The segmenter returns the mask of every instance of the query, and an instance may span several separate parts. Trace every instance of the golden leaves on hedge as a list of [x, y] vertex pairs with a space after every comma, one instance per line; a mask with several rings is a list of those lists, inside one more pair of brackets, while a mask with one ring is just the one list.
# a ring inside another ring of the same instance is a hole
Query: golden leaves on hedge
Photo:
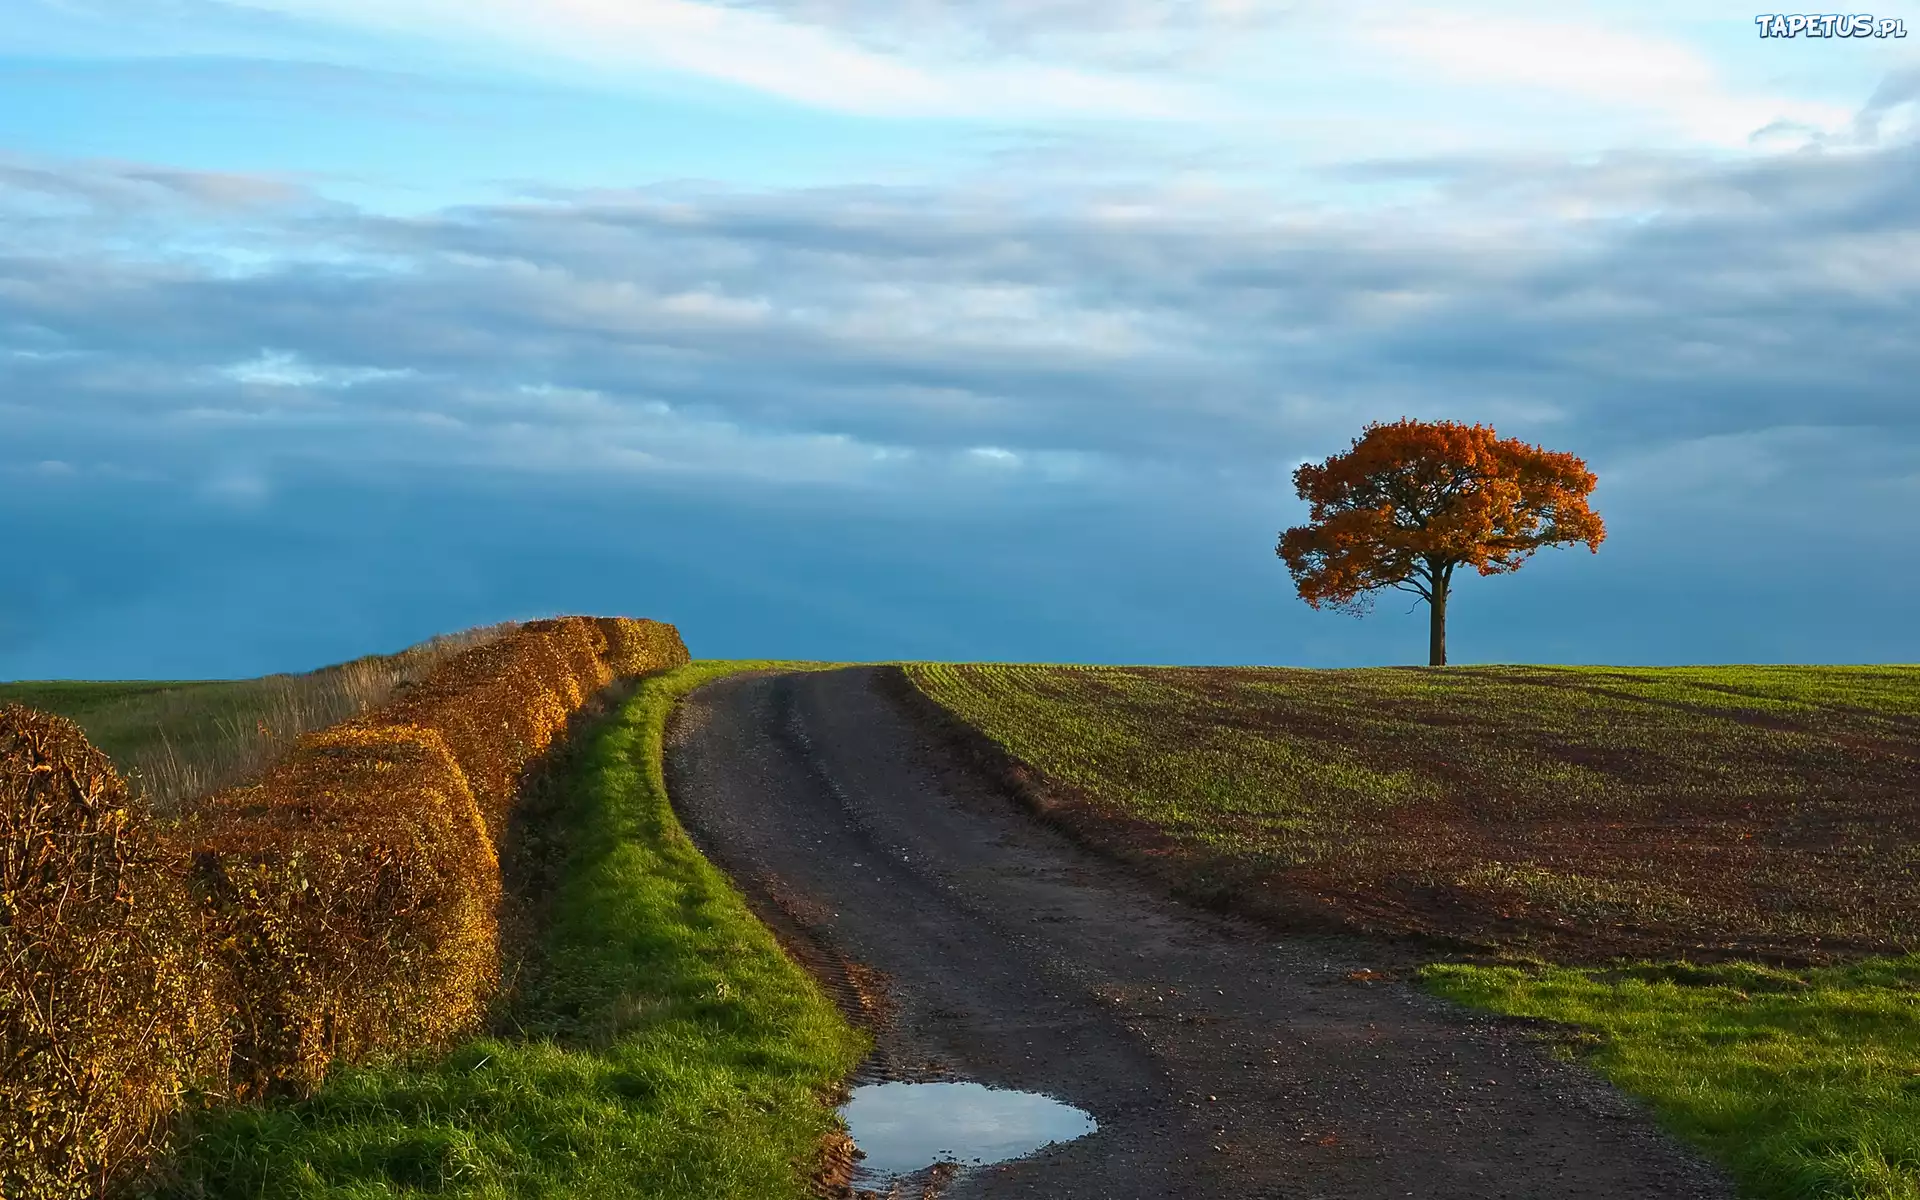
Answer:
[[15, 706], [0, 708], [0, 1197], [102, 1196], [138, 1174], [188, 1088], [239, 1098], [312, 1089], [335, 1060], [362, 1061], [427, 1048], [475, 1027], [498, 983], [500, 872], [496, 847], [526, 771], [564, 732], [570, 715], [611, 679], [683, 665], [689, 654], [673, 626], [621, 617], [540, 620], [456, 655], [399, 698], [363, 716], [303, 737], [256, 782], [207, 796], [178, 821], [161, 829], [72, 722]]
[[440, 733], [430, 728], [358, 720], [308, 736], [258, 783], [213, 796], [180, 831], [194, 855], [193, 883], [208, 928], [235, 983], [233, 1084], [242, 1097], [278, 1088], [302, 1092], [318, 1084], [333, 1058], [361, 1059], [386, 1051], [435, 1043], [476, 1023], [496, 976], [499, 872], [495, 850], [465, 779]]
[[526, 769], [564, 732], [569, 716], [613, 678], [683, 664], [688, 656], [676, 630], [656, 622], [572, 617], [534, 622], [454, 657], [400, 698], [357, 720], [306, 737], [257, 784], [210, 797], [182, 833], [193, 852], [195, 889], [237, 982], [233, 1078], [240, 1094], [309, 1090], [334, 1058], [361, 1060], [431, 1045], [476, 1025], [497, 982], [500, 878], [496, 849]]
[[218, 978], [203, 958], [177, 862], [155, 841], [145, 813], [106, 759], [71, 721], [14, 705], [0, 707], [0, 1197], [50, 1197], [100, 1195], [138, 1172], [189, 1082], [214, 1080], [225, 1066], [225, 1028], [214, 992]]

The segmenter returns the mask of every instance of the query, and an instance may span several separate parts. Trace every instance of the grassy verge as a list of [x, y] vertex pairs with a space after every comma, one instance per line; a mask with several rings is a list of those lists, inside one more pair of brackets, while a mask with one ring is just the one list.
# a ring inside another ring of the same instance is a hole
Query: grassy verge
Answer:
[[816, 1150], [835, 1120], [820, 1098], [854, 1067], [867, 1047], [804, 973], [789, 962], [730, 885], [692, 846], [667, 804], [660, 759], [664, 725], [675, 700], [699, 684], [732, 672], [772, 664], [707, 662], [653, 678], [577, 748], [565, 789], [566, 856], [544, 929], [542, 952], [523, 984], [516, 1034], [479, 1039], [433, 1061], [338, 1071], [318, 1094], [303, 1103], [210, 1114], [184, 1151], [174, 1194], [252, 1200], [341, 1200], [421, 1194], [482, 1197], [730, 1198], [769, 1200], [806, 1197]]
[[1669, 1126], [1725, 1163], [1748, 1196], [1770, 1200], [1920, 1200], [1920, 956], [1794, 971], [1733, 964], [1704, 967], [1646, 964], [1621, 968], [1431, 966], [1423, 973], [1425, 986], [1455, 1001], [1503, 1013], [1560, 1022], [1579, 1030], [1572, 1045], [1587, 1043], [1589, 1061], [1619, 1086], [1651, 1101]]

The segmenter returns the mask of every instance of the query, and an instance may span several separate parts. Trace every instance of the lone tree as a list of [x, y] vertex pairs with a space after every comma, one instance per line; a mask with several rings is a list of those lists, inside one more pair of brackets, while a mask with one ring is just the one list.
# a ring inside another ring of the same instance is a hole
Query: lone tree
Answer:
[[1378, 590], [1392, 588], [1417, 594], [1430, 605], [1430, 666], [1446, 665], [1446, 611], [1454, 569], [1467, 564], [1484, 576], [1513, 572], [1541, 546], [1584, 542], [1594, 553], [1605, 536], [1604, 524], [1586, 502], [1597, 480], [1580, 458], [1499, 437], [1489, 426], [1404, 420], [1369, 425], [1348, 452], [1299, 467], [1292, 476], [1299, 497], [1311, 503], [1310, 523], [1285, 530], [1277, 546], [1307, 604], [1365, 614]]

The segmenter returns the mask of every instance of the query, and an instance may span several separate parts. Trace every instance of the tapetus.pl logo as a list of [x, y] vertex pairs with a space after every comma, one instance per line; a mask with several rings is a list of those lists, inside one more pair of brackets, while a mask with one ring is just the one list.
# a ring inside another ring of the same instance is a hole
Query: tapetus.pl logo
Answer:
[[1877, 18], [1869, 14], [1760, 14], [1755, 17], [1760, 37], [1859, 38], [1905, 38], [1906, 32], [1903, 18]]

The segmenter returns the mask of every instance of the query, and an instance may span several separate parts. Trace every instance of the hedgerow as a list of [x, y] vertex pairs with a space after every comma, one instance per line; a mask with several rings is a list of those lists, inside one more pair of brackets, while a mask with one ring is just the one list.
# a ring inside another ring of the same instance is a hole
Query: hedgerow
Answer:
[[627, 619], [573, 617], [533, 622], [458, 654], [381, 708], [300, 739], [256, 781], [199, 799], [174, 821], [155, 822], [75, 725], [16, 706], [0, 709], [0, 1066], [0, 1198], [105, 1195], [137, 1174], [188, 1092], [235, 1100], [312, 1091], [335, 1061], [368, 1062], [429, 1049], [477, 1026], [499, 984], [500, 842], [522, 783], [588, 698], [614, 679], [684, 665], [688, 652], [672, 625]]
[[203, 954], [177, 860], [156, 840], [144, 810], [106, 759], [71, 721], [14, 705], [0, 707], [0, 1198], [101, 1194], [136, 1176], [188, 1085], [217, 1079], [227, 1059], [226, 1027], [216, 996], [219, 978]]

